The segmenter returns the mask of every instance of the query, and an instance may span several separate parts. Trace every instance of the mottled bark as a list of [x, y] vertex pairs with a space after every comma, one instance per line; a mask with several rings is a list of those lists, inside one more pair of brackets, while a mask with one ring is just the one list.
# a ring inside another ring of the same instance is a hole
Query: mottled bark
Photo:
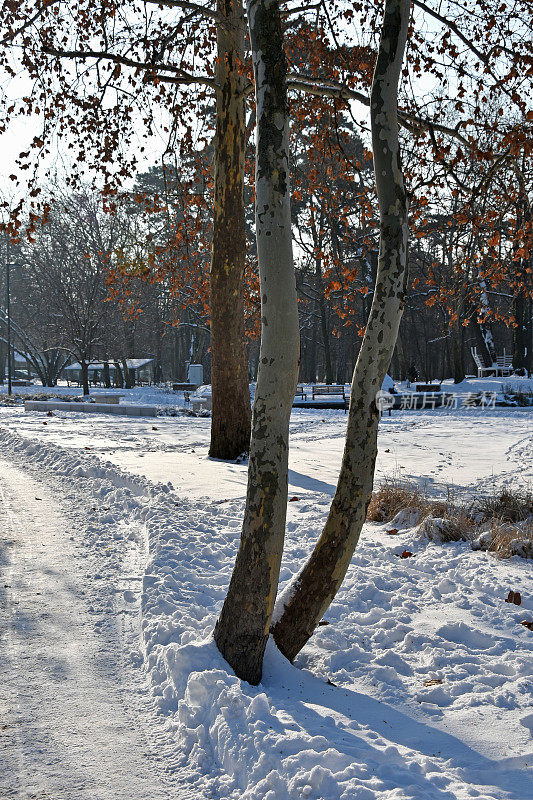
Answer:
[[215, 629], [215, 640], [222, 654], [238, 676], [255, 685], [261, 680], [263, 658], [277, 589], [284, 536], [288, 485], [288, 428], [298, 371], [299, 341], [298, 314], [292, 248], [289, 182], [289, 123], [286, 86], [286, 65], [278, 0], [247, 0], [255, 80], [257, 119], [256, 170], [256, 233], [260, 275], [262, 328], [258, 376], [254, 402], [246, 505], [240, 546], [226, 599]]
[[341, 470], [330, 512], [321, 536], [307, 563], [293, 584], [273, 633], [278, 647], [290, 660], [294, 658], [312, 634], [342, 583], [365, 520], [372, 489], [376, 455], [379, 413], [375, 400], [387, 371], [393, 352], [403, 309], [407, 269], [407, 202], [400, 162], [397, 114], [397, 88], [406, 41], [410, 7], [410, 0], [386, 0], [384, 18], [371, 95], [371, 119], [375, 175], [380, 214], [380, 248], [374, 295], [365, 334], [353, 376], [346, 442]]
[[496, 360], [496, 352], [492, 332], [490, 326], [487, 322], [480, 323], [474, 318], [473, 325], [474, 332], [476, 339], [476, 345], [483, 361], [488, 365], [492, 365]]
[[215, 172], [213, 242], [210, 275], [211, 319], [211, 349], [212, 359], [211, 376], [213, 405], [212, 413], [210, 455], [215, 458], [233, 459], [249, 449], [251, 421], [251, 414], [244, 326], [243, 284], [246, 252], [244, 201], [245, 114], [244, 79], [239, 70], [243, 59], [245, 26], [242, 0], [217, 0], [217, 12], [229, 21], [227, 26], [219, 25], [217, 29], [217, 54], [216, 77], [218, 86], [216, 100], [216, 127], [214, 160]]

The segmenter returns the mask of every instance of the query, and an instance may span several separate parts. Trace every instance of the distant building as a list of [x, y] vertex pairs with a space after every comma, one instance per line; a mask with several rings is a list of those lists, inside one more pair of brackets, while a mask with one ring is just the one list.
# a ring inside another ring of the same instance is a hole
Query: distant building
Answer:
[[[130, 377], [131, 383], [135, 385], [144, 384], [151, 384], [154, 380], [154, 358], [138, 359], [126, 359], [126, 363]], [[106, 365], [104, 362], [91, 362], [88, 367], [89, 384], [100, 385], [104, 383], [104, 373]], [[78, 361], [64, 368], [63, 373], [68, 384], [74, 383], [81, 384], [81, 365]], [[122, 362], [110, 360], [107, 363], [109, 370], [110, 379], [112, 384], [117, 385], [120, 379], [119, 375], [122, 370]], [[117, 370], [117, 362], [119, 366], [119, 370]]]

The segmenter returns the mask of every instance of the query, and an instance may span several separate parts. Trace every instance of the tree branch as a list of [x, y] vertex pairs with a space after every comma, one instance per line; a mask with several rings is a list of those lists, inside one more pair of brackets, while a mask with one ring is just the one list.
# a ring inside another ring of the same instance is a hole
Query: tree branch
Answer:
[[60, 0], [50, 0], [48, 3], [44, 4], [37, 10], [33, 16], [28, 19], [17, 29], [9, 32], [0, 42], [3, 45], [9, 43], [16, 39], [18, 35], [28, 28], [40, 17], [54, 5], [56, 5], [62, 1]]
[[52, 48], [46, 47], [42, 50], [45, 54], [61, 58], [69, 58], [83, 60], [93, 58], [97, 60], [107, 60], [117, 64], [127, 66], [147, 72], [151, 72], [160, 80], [164, 80], [164, 76], [160, 76], [156, 74], [159, 70], [173, 73], [179, 77], [173, 78], [171, 81], [165, 80], [165, 82], [179, 83], [188, 85], [195, 84], [206, 85], [215, 90], [217, 86], [215, 81], [205, 76], [198, 76], [190, 75], [180, 68], [172, 65], [160, 65], [141, 62], [122, 56], [102, 51], [73, 51], [59, 50]]
[[[344, 85], [318, 79], [299, 76], [288, 77], [288, 88], [306, 92], [312, 95], [347, 100], [356, 100], [369, 108], [371, 99], [365, 94]], [[470, 148], [471, 144], [458, 130], [441, 124], [432, 122], [409, 112], [398, 110], [399, 121], [402, 126], [412, 130], [412, 125], [427, 130], [437, 131], [457, 139], [466, 147]]]
[[463, 34], [454, 21], [448, 19], [430, 7], [420, 0], [413, 0], [413, 5], [417, 6], [423, 11], [439, 21], [450, 29], [479, 59], [483, 64], [488, 65], [490, 56], [495, 49], [500, 49], [510, 55], [514, 54], [503, 44], [493, 46], [490, 51], [486, 54], [479, 50], [470, 39]]
[[143, 0], [147, 4], [151, 4], [163, 7], [177, 8], [198, 13], [205, 17], [212, 19], [218, 23], [228, 27], [228, 20], [216, 11], [193, 2], [187, 2], [184, 0]]

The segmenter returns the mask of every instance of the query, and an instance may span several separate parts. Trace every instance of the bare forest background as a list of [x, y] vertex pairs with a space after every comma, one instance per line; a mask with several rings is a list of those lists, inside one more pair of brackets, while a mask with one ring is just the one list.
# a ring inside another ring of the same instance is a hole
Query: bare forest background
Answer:
[[[3, 37], [4, 109], [0, 134], [24, 114], [38, 120], [38, 132], [6, 177], [0, 259], [10, 270], [14, 345], [40, 365], [40, 379], [53, 385], [64, 362], [153, 357], [156, 381], [183, 381], [188, 362], [203, 364], [206, 383], [211, 381], [211, 297], [213, 206], [220, 155], [220, 96], [215, 109], [212, 92], [221, 60], [221, 19], [241, 4], [138, 3], [102, 4], [101, 18], [90, 18], [82, 1], [57, 16], [54, 31], [47, 24], [55, 10], [28, 3], [7, 3]], [[519, 373], [532, 371], [531, 192], [531, 115], [522, 89], [532, 66], [524, 8], [447, 2], [445, 10], [415, 0], [400, 99], [402, 158], [409, 192], [411, 229], [404, 313], [390, 369], [394, 378], [462, 379], [475, 369], [470, 350], [475, 346], [487, 364], [505, 349]], [[291, 123], [291, 204], [301, 346], [299, 381], [350, 382], [372, 301], [378, 260], [379, 223], [369, 131], [364, 105], [373, 68], [381, 4], [318, 3], [305, 8], [296, 3], [282, 4], [288, 62]], [[244, 199], [246, 237], [243, 293], [248, 379], [256, 380], [259, 352], [260, 316], [254, 214], [254, 108], [247, 39], [235, 68], [245, 102]], [[150, 169], [138, 172], [131, 129], [143, 128], [153, 145], [154, 130], [162, 130], [167, 144]], [[54, 147], [72, 150], [67, 174], [53, 166]], [[34, 82], [28, 96], [14, 98], [11, 86], [24, 73]], [[0, 296], [5, 297], [6, 269], [0, 269]], [[5, 366], [7, 344], [0, 337], [0, 363]], [[131, 20], [138, 9], [144, 14], [137, 28]], [[95, 184], [88, 179], [87, 169], [99, 176]], [[218, 57], [213, 49], [218, 25]]]

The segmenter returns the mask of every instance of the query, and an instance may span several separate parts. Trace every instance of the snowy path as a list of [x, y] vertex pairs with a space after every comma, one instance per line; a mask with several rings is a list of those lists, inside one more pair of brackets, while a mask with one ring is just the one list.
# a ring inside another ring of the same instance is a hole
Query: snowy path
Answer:
[[[216, 650], [211, 634], [231, 573], [242, 520], [246, 465], [225, 465], [207, 458], [207, 423], [201, 419], [160, 418], [155, 422], [49, 417], [5, 411], [0, 420], [0, 485], [5, 468], [7, 502], [18, 513], [5, 537], [16, 545], [2, 545], [2, 504], [0, 508], [0, 566], [10, 558], [12, 576], [1, 583], [11, 584], [11, 600], [25, 602], [34, 631], [59, 638], [45, 614], [56, 614], [68, 641], [75, 616], [85, 635], [73, 654], [65, 643], [50, 648], [48, 674], [80, 670], [91, 692], [91, 718], [103, 714], [104, 736], [96, 720], [94, 749], [78, 734], [88, 703], [81, 689], [42, 686], [43, 703], [36, 698], [45, 669], [27, 668], [28, 643], [15, 625], [11, 630], [23, 667], [13, 664], [7, 681], [14, 686], [25, 669], [35, 700], [27, 699], [7, 723], [21, 734], [8, 764], [9, 775], [29, 773], [33, 791], [16, 798], [42, 800], [159, 800], [168, 779], [176, 798], [231, 800], [528, 800], [531, 795], [533, 716], [531, 709], [533, 634], [519, 623], [533, 617], [532, 562], [517, 558], [504, 562], [461, 543], [430, 544], [406, 524], [395, 538], [384, 533], [388, 525], [367, 525], [342, 589], [326, 615], [329, 624], [318, 629], [293, 668], [269, 645], [262, 684], [251, 688], [234, 677]], [[532, 469], [531, 416], [517, 412], [431, 420], [406, 416], [383, 425], [381, 444], [383, 472], [430, 476], [444, 461], [460, 483], [481, 491], [494, 481], [524, 485]], [[293, 502], [289, 503], [281, 586], [290, 580], [310, 550], [327, 513], [342, 436], [343, 419], [302, 418], [294, 421]], [[110, 720], [125, 724], [122, 751], [115, 755], [109, 745]], [[58, 608], [36, 593], [46, 586], [61, 600]], [[90, 756], [103, 743], [106, 747], [94, 777]], [[510, 589], [522, 593], [521, 607], [504, 602]], [[40, 481], [45, 480], [66, 511], [58, 511]], [[3, 771], [0, 729], [0, 799], [6, 798]], [[130, 783], [113, 767], [124, 757]], [[151, 765], [161, 772], [161, 783], [150, 786]], [[397, 558], [405, 548], [415, 554], [409, 559]], [[67, 603], [71, 610], [65, 622], [61, 610]], [[59, 756], [59, 762], [48, 763], [46, 753]], [[5, 467], [1, 457], [25, 472]]]
[[95, 594], [86, 578], [75, 568], [80, 559], [70, 535], [72, 522], [57, 509], [55, 500], [45, 486], [4, 461], [0, 461], [0, 734], [0, 796], [4, 798], [70, 800], [158, 800], [171, 797], [158, 773], [158, 766], [139, 727], [128, 712], [126, 690], [122, 682], [118, 631], [100, 631], [106, 623], [90, 603]]

